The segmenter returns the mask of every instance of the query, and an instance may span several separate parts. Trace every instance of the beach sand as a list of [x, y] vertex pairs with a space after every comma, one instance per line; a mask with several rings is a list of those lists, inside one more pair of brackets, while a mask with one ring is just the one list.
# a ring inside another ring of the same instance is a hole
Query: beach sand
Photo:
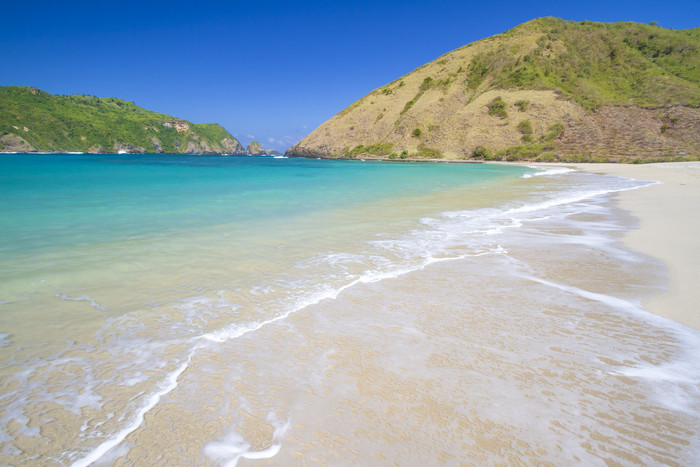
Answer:
[[[449, 249], [430, 255], [433, 261], [422, 268], [358, 283], [235, 338], [198, 340], [176, 380], [131, 432], [99, 456], [98, 465], [497, 465], [695, 465], [700, 455], [700, 379], [697, 361], [700, 344], [699, 323], [695, 311], [694, 271], [700, 268], [694, 244], [700, 223], [692, 205], [700, 193], [700, 163], [651, 165], [583, 165], [565, 176], [579, 181], [582, 192], [572, 187], [566, 197], [543, 202], [541, 197], [513, 209], [468, 208], [436, 220], [439, 230], [424, 229], [430, 236], [400, 238], [410, 247], [454, 237]], [[606, 184], [591, 185], [590, 171], [664, 183], [603, 196], [590, 196]], [[524, 177], [516, 187], [526, 193], [557, 183], [557, 177]], [[32, 431], [18, 431], [16, 445], [25, 453], [37, 448]], [[62, 433], [48, 433], [65, 446], [71, 446], [79, 425]], [[175, 359], [178, 349], [173, 339], [161, 358]], [[107, 394], [116, 400], [123, 388], [117, 385]], [[517, 193], [489, 194], [519, 199]], [[482, 222], [492, 214], [498, 222]]]
[[666, 292], [647, 299], [643, 303], [648, 310], [661, 316], [669, 318], [700, 331], [700, 287], [697, 282], [700, 269], [700, 209], [700, 162], [680, 162], [637, 165], [621, 164], [581, 164], [575, 166], [578, 170], [632, 178], [640, 180], [657, 181], [662, 183], [640, 189], [618, 193], [621, 208], [629, 211], [640, 220], [639, 228], [629, 231], [622, 241], [632, 248], [663, 261], [667, 265], [670, 284]]
[[[678, 321], [692, 316], [692, 292], [678, 291], [676, 258], [635, 238], [653, 238], [654, 221], [661, 225], [658, 232], [674, 237], [692, 214], [664, 208], [677, 202], [691, 180], [672, 182], [680, 169], [645, 166], [584, 166], [579, 168], [665, 183], [604, 198], [565, 205], [496, 237], [504, 251], [437, 262], [423, 269], [390, 279], [359, 284], [330, 300], [324, 300], [271, 325], [216, 346], [202, 348], [177, 387], [128, 440], [134, 445], [123, 460], [115, 456], [116, 465], [137, 463], [156, 451], [161, 457], [154, 462], [196, 460], [202, 451], [213, 462], [239, 461], [238, 465], [417, 465], [422, 464], [529, 465], [690, 465], [700, 450], [697, 439], [698, 390], [695, 366], [696, 332], [636, 307], [639, 296], [659, 304], [650, 310]], [[673, 245], [681, 250], [681, 263], [692, 257], [691, 232]], [[179, 439], [178, 450], [166, 447], [151, 449], [158, 439]], [[625, 237], [626, 248], [617, 239], [637, 223], [627, 211], [640, 218], [640, 227]], [[663, 263], [673, 272], [670, 291], [661, 295], [666, 273]], [[187, 379], [209, 373], [205, 387]], [[193, 439], [195, 433], [208, 433], [203, 439]]]

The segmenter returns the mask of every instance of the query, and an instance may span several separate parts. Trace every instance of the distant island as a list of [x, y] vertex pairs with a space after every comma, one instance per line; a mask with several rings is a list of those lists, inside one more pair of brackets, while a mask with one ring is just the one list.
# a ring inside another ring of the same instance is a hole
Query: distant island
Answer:
[[245, 153], [252, 156], [263, 156], [265, 155], [272, 156], [283, 155], [276, 150], [264, 149], [260, 143], [256, 141], [252, 141], [246, 148]]
[[53, 95], [32, 87], [16, 86], [0, 87], [0, 152], [66, 152], [121, 153], [220, 154], [250, 155], [277, 154], [276, 151], [265, 151], [258, 142], [253, 142], [246, 148], [221, 126], [215, 123], [197, 124], [165, 114], [150, 111], [137, 106], [132, 102], [116, 98], [105, 98], [83, 95]]
[[664, 29], [654, 24], [575, 22], [549, 17], [532, 20], [504, 33], [461, 47], [372, 92], [344, 109], [286, 152], [288, 156], [335, 158], [424, 159], [465, 159], [511, 161], [628, 162], [700, 160], [700, 28], [681, 30]]

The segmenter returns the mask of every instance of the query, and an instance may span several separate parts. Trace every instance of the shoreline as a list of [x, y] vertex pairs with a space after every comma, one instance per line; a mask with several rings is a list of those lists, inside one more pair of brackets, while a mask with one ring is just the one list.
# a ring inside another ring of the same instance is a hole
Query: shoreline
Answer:
[[631, 178], [644, 181], [657, 181], [661, 183], [642, 188], [618, 193], [616, 197], [621, 207], [639, 219], [638, 227], [627, 232], [621, 240], [626, 246], [663, 261], [666, 265], [669, 282], [668, 289], [660, 294], [645, 299], [641, 302], [647, 310], [662, 317], [668, 318], [700, 331], [700, 312], [697, 307], [700, 302], [700, 288], [697, 283], [696, 276], [700, 270], [700, 248], [697, 244], [700, 234], [700, 212], [697, 208], [700, 204], [700, 162], [677, 162], [679, 163], [630, 164], [547, 164], [574, 168], [586, 172]]
[[629, 247], [660, 260], [666, 265], [669, 282], [668, 289], [660, 294], [642, 300], [643, 305], [652, 313], [668, 318], [700, 331], [700, 313], [697, 306], [700, 301], [700, 288], [696, 284], [695, 276], [700, 270], [700, 247], [695, 244], [700, 236], [700, 213], [696, 208], [700, 203], [700, 161], [650, 163], [646, 164], [594, 163], [571, 163], [561, 162], [541, 163], [525, 161], [506, 162], [459, 159], [391, 159], [366, 157], [353, 159], [322, 159], [370, 162], [457, 164], [478, 164], [513, 165], [535, 167], [566, 167], [585, 172], [624, 177], [644, 181], [655, 181], [660, 183], [639, 189], [617, 193], [616, 197], [621, 207], [639, 219], [639, 226], [625, 234], [621, 241]]
[[[224, 225], [163, 237], [161, 228], [138, 242], [103, 239], [103, 221], [96, 232], [105, 243], [85, 251], [67, 251], [78, 265], [74, 270], [57, 262], [42, 263], [41, 275], [56, 270], [30, 299], [5, 304], [16, 323], [0, 342], [12, 361], [9, 411], [27, 414], [27, 423], [4, 421], [15, 450], [7, 449], [0, 464], [20, 464], [25, 452], [75, 463], [176, 463], [294, 464], [304, 459], [327, 459], [334, 464], [389, 463], [508, 463], [595, 464], [601, 462], [691, 464], [700, 451], [697, 425], [700, 370], [693, 358], [700, 343], [699, 333], [640, 308], [639, 297], [661, 292], [666, 282], [663, 263], [619, 241], [637, 224], [630, 207], [620, 206], [618, 195], [592, 198], [585, 194], [639, 186], [638, 182], [589, 175], [585, 166], [563, 177], [518, 177], [513, 183], [475, 184], [473, 188], [414, 196], [414, 178], [380, 179], [388, 187], [399, 179], [392, 204], [362, 204], [298, 218], [304, 222], [233, 227], [234, 218]], [[173, 200], [172, 190], [196, 194], [203, 179], [208, 191], [230, 183], [230, 177], [211, 177], [208, 169], [185, 185], [177, 176], [167, 191], [150, 190], [151, 196]], [[214, 215], [219, 198], [201, 197], [192, 209]], [[25, 436], [34, 419], [45, 421], [40, 438]], [[43, 352], [26, 366], [20, 345]], [[22, 385], [27, 370], [39, 375], [46, 384]], [[472, 174], [446, 167], [428, 180], [433, 187], [444, 173]], [[69, 340], [52, 340], [56, 322]], [[109, 171], [114, 178], [131, 179], [134, 172]], [[85, 406], [83, 393], [106, 404]], [[54, 404], [48, 413], [32, 399]], [[670, 434], [662, 443], [655, 443], [657, 432]], [[101, 180], [78, 172], [74, 179]], [[76, 444], [78, 430], [90, 436]], [[664, 394], [679, 395], [666, 404]], [[129, 205], [142, 198], [137, 191]], [[131, 290], [123, 296], [124, 280]]]

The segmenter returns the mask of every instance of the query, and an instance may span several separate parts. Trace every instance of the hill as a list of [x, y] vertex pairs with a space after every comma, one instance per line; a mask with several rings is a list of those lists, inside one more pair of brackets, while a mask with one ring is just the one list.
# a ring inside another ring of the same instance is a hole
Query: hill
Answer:
[[459, 48], [372, 92], [341, 111], [287, 151], [290, 156], [323, 157], [483, 159], [506, 160], [641, 161], [698, 159], [700, 153], [700, 28], [674, 31], [656, 26], [628, 22], [616, 23], [573, 22], [554, 18], [538, 18], [503, 33]]
[[245, 148], [219, 124], [196, 124], [164, 114], [148, 111], [126, 100], [80, 95], [53, 95], [31, 87], [11, 87], [0, 87], [0, 152], [30, 152], [34, 151], [115, 153], [120, 152], [140, 153], [231, 154], [245, 154]]

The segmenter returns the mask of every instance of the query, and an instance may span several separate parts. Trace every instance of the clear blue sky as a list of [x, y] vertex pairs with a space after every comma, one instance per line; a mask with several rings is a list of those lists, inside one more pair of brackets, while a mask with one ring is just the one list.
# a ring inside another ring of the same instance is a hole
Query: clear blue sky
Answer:
[[658, 22], [660, 26], [682, 29], [700, 26], [700, 0], [574, 1], [561, 0], [479, 1], [250, 1], [112, 1], [4, 1], [0, 34], [0, 85], [32, 85], [53, 94], [87, 94], [131, 100], [142, 107], [197, 122], [218, 122], [245, 144], [255, 138], [267, 148], [284, 150], [358, 98], [433, 59], [464, 44], [505, 31], [534, 17], [554, 16], [572, 20]]

